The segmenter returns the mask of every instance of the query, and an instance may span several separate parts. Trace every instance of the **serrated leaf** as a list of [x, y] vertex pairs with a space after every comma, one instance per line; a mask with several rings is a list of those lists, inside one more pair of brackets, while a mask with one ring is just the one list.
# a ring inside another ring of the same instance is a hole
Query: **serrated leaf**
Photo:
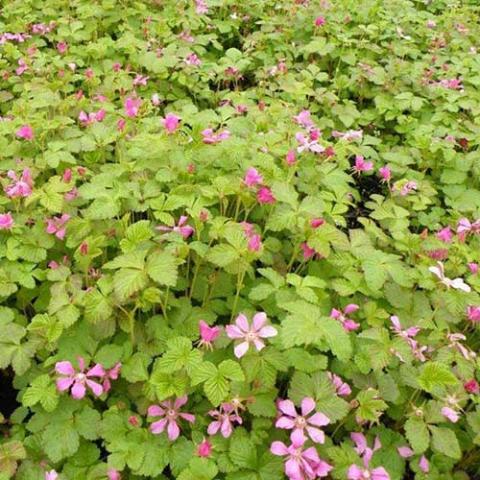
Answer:
[[46, 375], [41, 375], [34, 379], [31, 385], [26, 390], [22, 398], [22, 404], [27, 407], [33, 406], [39, 402], [47, 412], [52, 412], [57, 406], [59, 397], [55, 385], [52, 381], [49, 376], [45, 374]]
[[423, 366], [423, 367], [418, 378], [418, 382], [422, 389], [426, 390], [428, 392], [432, 392], [435, 388], [448, 386], [458, 383], [458, 380], [448, 367], [438, 362], [429, 362]]
[[430, 424], [429, 428], [432, 435], [432, 449], [440, 453], [456, 460], [460, 459], [462, 454], [461, 449], [454, 431], [448, 428], [434, 426]]
[[426, 451], [429, 445], [430, 441], [430, 437], [429, 432], [427, 426], [423, 420], [415, 417], [409, 417], [406, 422], [404, 426], [406, 437], [411, 446], [414, 451], [418, 454], [422, 453]]
[[176, 258], [171, 252], [163, 251], [153, 252], [149, 257], [148, 256], [146, 270], [149, 276], [156, 282], [162, 285], [173, 287], [176, 285], [178, 274], [178, 267]]

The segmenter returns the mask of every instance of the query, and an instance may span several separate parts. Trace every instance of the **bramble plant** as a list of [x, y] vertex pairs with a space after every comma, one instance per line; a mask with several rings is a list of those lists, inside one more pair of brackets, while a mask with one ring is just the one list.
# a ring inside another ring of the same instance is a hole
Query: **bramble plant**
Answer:
[[318, 478], [357, 480], [461, 480], [480, 478], [480, 373], [477, 355], [480, 344], [480, 145], [479, 6], [475, 0], [149, 0], [10, 0], [2, 4], [0, 15], [0, 472], [0, 480], [122, 480], [148, 478], [158, 480], [313, 480]]

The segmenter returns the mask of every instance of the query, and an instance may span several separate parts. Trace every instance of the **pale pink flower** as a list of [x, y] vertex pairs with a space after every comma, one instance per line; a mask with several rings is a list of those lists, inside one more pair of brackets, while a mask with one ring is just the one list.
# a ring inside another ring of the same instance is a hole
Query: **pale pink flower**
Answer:
[[67, 202], [72, 201], [76, 198], [78, 197], [78, 190], [75, 186], [72, 190], [69, 191], [64, 194], [64, 198]]
[[448, 288], [452, 288], [461, 290], [465, 292], [471, 292], [471, 287], [464, 282], [462, 278], [457, 278], [453, 279], [453, 280], [445, 276], [444, 271], [444, 267], [443, 263], [439, 261], [436, 267], [429, 267], [429, 271], [435, 275], [439, 278], [442, 284], [443, 284]]
[[451, 242], [453, 238], [453, 234], [450, 228], [450, 227], [447, 226], [437, 232], [436, 237], [440, 240], [445, 243], [449, 243]]
[[257, 312], [253, 318], [252, 325], [249, 324], [247, 317], [243, 314], [239, 314], [235, 321], [235, 325], [226, 325], [226, 332], [228, 337], [235, 340], [242, 340], [235, 347], [234, 352], [236, 357], [240, 358], [245, 355], [251, 345], [253, 344], [258, 352], [266, 346], [262, 338], [268, 338], [276, 336], [278, 333], [275, 327], [266, 324], [267, 320], [267, 315], [263, 312]]
[[57, 480], [58, 478], [58, 473], [54, 470], [53, 469], [45, 473], [45, 480]]
[[200, 15], [209, 13], [208, 12], [208, 6], [205, 0], [195, 0], [196, 13]]
[[123, 131], [126, 125], [126, 123], [125, 119], [122, 118], [117, 121], [117, 130], [121, 132], [122, 131]]
[[342, 132], [334, 130], [331, 135], [335, 138], [339, 138], [350, 142], [356, 140], [362, 140], [363, 136], [363, 131], [361, 130], [349, 130], [346, 132]]
[[248, 242], [247, 247], [249, 251], [256, 252], [260, 251], [261, 247], [262, 247], [261, 236], [258, 234], [253, 234], [248, 240]]
[[244, 104], [238, 104], [235, 108], [236, 112], [241, 115], [242, 115], [248, 112], [248, 106]]
[[90, 124], [103, 121], [107, 112], [103, 109], [100, 109], [100, 110], [96, 112], [92, 112], [88, 114], [82, 110], [79, 114], [79, 120], [82, 124], [84, 126], [90, 125]]
[[406, 446], [401, 446], [403, 447], [398, 447], [397, 450], [401, 457], [404, 458], [409, 458], [414, 455], [414, 452], [410, 447]]
[[436, 22], [434, 20], [430, 19], [428, 20], [427, 20], [426, 24], [427, 28], [428, 28], [432, 29], [436, 27]]
[[195, 40], [194, 38], [189, 31], [182, 31], [178, 36], [178, 38], [189, 43], [193, 43]]
[[470, 321], [475, 324], [480, 322], [480, 306], [468, 306], [467, 309], [467, 316]]
[[299, 132], [294, 136], [299, 144], [297, 148], [297, 153], [301, 153], [304, 151], [309, 151], [315, 153], [321, 153], [325, 151], [325, 148], [321, 145], [320, 145], [316, 139], [307, 138], [304, 134]]
[[174, 441], [180, 436], [180, 428], [178, 423], [179, 419], [183, 419], [192, 424], [195, 422], [195, 417], [193, 414], [180, 412], [180, 408], [187, 403], [188, 397], [185, 395], [173, 401], [169, 400], [161, 402], [160, 405], [153, 405], [148, 408], [148, 417], [163, 417], [162, 419], [154, 422], [150, 425], [150, 431], [154, 434], [160, 434], [167, 428], [167, 435], [169, 440]]
[[419, 461], [419, 468], [420, 468], [422, 472], [427, 473], [429, 472], [429, 462], [425, 456], [423, 455], [422, 455]]
[[289, 150], [286, 155], [285, 159], [287, 164], [288, 165], [290, 166], [295, 164], [297, 160], [296, 159], [296, 155], [294, 150]]
[[353, 168], [353, 169], [355, 173], [368, 172], [372, 170], [373, 170], [373, 162], [371, 162], [365, 161], [364, 157], [361, 155], [356, 155], [355, 160], [355, 164]]
[[315, 410], [315, 401], [309, 397], [305, 397], [301, 403], [301, 416], [297, 412], [294, 403], [290, 400], [282, 400], [278, 402], [277, 406], [282, 415], [277, 420], [275, 424], [276, 428], [291, 429], [295, 432], [307, 433], [311, 440], [316, 443], [324, 443], [325, 439], [324, 433], [319, 427], [330, 424], [330, 419], [322, 413], [316, 411], [313, 415], [309, 415]]
[[122, 364], [118, 361], [112, 368], [104, 371], [104, 375], [102, 379], [103, 383], [102, 382], [103, 390], [106, 394], [111, 388], [111, 380], [117, 380], [119, 376]]
[[18, 129], [16, 133], [16, 136], [25, 140], [29, 140], [29, 141], [33, 140], [34, 136], [34, 134], [33, 130], [31, 126], [27, 124], [25, 124]]
[[161, 100], [160, 97], [158, 93], [152, 94], [151, 101], [154, 106], [159, 106], [161, 104]]
[[466, 218], [462, 218], [458, 221], [457, 228], [457, 234], [461, 242], [465, 241], [468, 234], [472, 233], [473, 234], [480, 234], [480, 219], [479, 219], [472, 223]]
[[337, 375], [330, 372], [327, 373], [327, 374], [334, 387], [338, 396], [349, 396], [351, 393], [351, 387], [345, 382]]
[[46, 220], [47, 223], [46, 232], [50, 234], [55, 234], [56, 237], [61, 240], [64, 239], [66, 232], [66, 228], [65, 224], [67, 223], [70, 218], [70, 214], [62, 214], [61, 217], [54, 217]]
[[18, 62], [18, 66], [15, 71], [17, 75], [21, 75], [26, 71], [28, 70], [28, 66], [24, 59], [19, 59]]
[[135, 117], [137, 116], [142, 102], [140, 98], [127, 97], [124, 102], [124, 106], [125, 112], [128, 117]]
[[201, 340], [199, 342], [199, 346], [204, 346], [209, 349], [213, 349], [213, 342], [217, 339], [220, 334], [221, 330], [219, 326], [210, 327], [204, 320], [199, 320], [199, 328]]
[[277, 201], [276, 200], [271, 190], [267, 187], [262, 187], [258, 190], [257, 195], [257, 201], [261, 204], [273, 204]]
[[355, 304], [349, 304], [342, 310], [333, 308], [330, 313], [330, 317], [336, 319], [342, 323], [343, 328], [348, 332], [357, 330], [360, 326], [360, 324], [349, 318], [346, 316], [359, 310], [359, 306]]
[[116, 469], [110, 468], [109, 468], [107, 472], [107, 474], [108, 480], [121, 480], [121, 474]]
[[4, 214], [0, 214], [0, 230], [9, 230], [13, 227], [14, 223], [13, 217], [12, 216], [10, 212]]
[[145, 76], [138, 74], [137, 74], [134, 79], [133, 82], [133, 86], [146, 86], [149, 79], [149, 76]]
[[251, 167], [246, 171], [245, 175], [244, 180], [243, 180], [246, 186], [251, 187], [257, 185], [261, 185], [263, 182], [263, 178], [261, 174], [255, 168]]
[[314, 123], [312, 119], [311, 120], [311, 115], [310, 111], [306, 110], [302, 110], [299, 114], [293, 117], [294, 121], [298, 124], [302, 126], [307, 129], [314, 126]]
[[231, 403], [223, 403], [219, 409], [209, 411], [208, 414], [215, 419], [215, 420], [210, 423], [207, 429], [207, 433], [210, 435], [214, 435], [220, 431], [221, 435], [225, 438], [230, 437], [233, 432], [233, 427], [235, 423], [240, 425], [243, 423], [242, 419]]
[[173, 134], [179, 128], [181, 119], [180, 117], [171, 113], [168, 113], [161, 121], [164, 127], [168, 134]]
[[56, 45], [57, 50], [60, 54], [64, 54], [66, 53], [68, 49], [68, 45], [67, 43], [62, 41], [62, 42], [57, 43], [57, 47]]
[[194, 232], [194, 228], [186, 224], [188, 220], [188, 216], [181, 216], [179, 219], [178, 224], [173, 227], [161, 226], [157, 226], [156, 229], [161, 231], [170, 232], [175, 232], [181, 235], [185, 239], [189, 238]]
[[55, 371], [61, 376], [56, 380], [57, 389], [62, 392], [71, 389], [71, 396], [75, 399], [82, 399], [85, 395], [88, 387], [93, 393], [97, 397], [103, 394], [103, 389], [100, 384], [90, 379], [90, 378], [95, 377], [100, 378], [104, 376], [104, 370], [101, 364], [97, 364], [85, 373], [85, 362], [82, 357], [78, 357], [79, 372], [77, 372], [69, 361], [63, 361], [55, 363]]
[[473, 275], [475, 275], [477, 274], [479, 270], [479, 266], [478, 263], [472, 262], [471, 262], [467, 264], [470, 271]]
[[205, 439], [197, 446], [197, 450], [196, 452], [197, 456], [204, 458], [206, 458], [210, 457], [212, 452], [213, 448], [212, 444], [206, 439]]
[[209, 128], [204, 130], [201, 133], [203, 137], [203, 143], [208, 144], [214, 144], [219, 143], [229, 138], [230, 137], [230, 133], [228, 130], [224, 130], [218, 133], [214, 133], [213, 129]]
[[320, 16], [316, 18], [314, 24], [315, 22], [315, 26], [318, 27], [323, 26], [326, 22], [326, 21], [325, 17], [321, 16]]
[[375, 439], [373, 448], [368, 447], [366, 437], [361, 433], [351, 433], [351, 438], [356, 445], [355, 450], [362, 457], [363, 463], [363, 468], [353, 464], [349, 467], [347, 474], [347, 480], [390, 480], [390, 477], [388, 473], [383, 467], [379, 467], [372, 469], [368, 467], [374, 452], [381, 448], [381, 444], [378, 436]]
[[23, 197], [27, 197], [31, 195], [33, 187], [33, 182], [29, 168], [25, 168], [22, 173], [21, 177], [19, 179], [16, 173], [12, 170], [7, 171], [7, 176], [14, 182], [9, 185], [5, 187], [5, 192], [8, 197], [12, 198]]
[[400, 191], [400, 195], [403, 196], [405, 196], [409, 194], [413, 191], [416, 191], [418, 186], [417, 187], [417, 183], [414, 181], [407, 181], [403, 186]]
[[406, 339], [410, 339], [416, 336], [421, 329], [417, 326], [413, 326], [406, 329], [403, 329], [398, 316], [390, 316], [390, 318], [392, 325], [391, 329], [400, 337]]
[[289, 446], [280, 441], [274, 441], [271, 446], [270, 450], [273, 455], [287, 457], [284, 468], [285, 473], [290, 480], [312, 480], [327, 476], [333, 467], [319, 457], [315, 447], [310, 447], [304, 450], [303, 448], [306, 440], [306, 438], [300, 431], [296, 430], [290, 435], [291, 445]]
[[450, 422], [455, 423], [459, 420], [460, 416], [459, 416], [458, 412], [449, 407], [445, 406], [441, 410], [442, 415], [450, 421]]
[[379, 173], [382, 180], [380, 181], [384, 182], [388, 182], [391, 180], [391, 176], [392, 176], [390, 168], [388, 166], [384, 166], [379, 169]]
[[92, 79], [95, 75], [95, 73], [92, 68], [87, 68], [85, 71], [85, 77], [88, 79]]
[[201, 61], [199, 57], [194, 53], [189, 53], [185, 59], [185, 63], [190, 66], [200, 66], [202, 62]]
[[453, 349], [457, 350], [466, 360], [470, 360], [476, 358], [476, 353], [470, 350], [461, 343], [461, 341], [466, 341], [466, 336], [460, 333], [453, 333], [451, 334], [447, 334], [447, 338], [450, 342], [448, 346]]

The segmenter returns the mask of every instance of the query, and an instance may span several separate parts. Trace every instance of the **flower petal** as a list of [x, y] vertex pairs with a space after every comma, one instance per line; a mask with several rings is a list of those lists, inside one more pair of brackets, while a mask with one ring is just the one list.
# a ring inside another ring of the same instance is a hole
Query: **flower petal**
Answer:
[[249, 324], [247, 317], [243, 314], [239, 314], [236, 319], [235, 322], [239, 329], [244, 332], [246, 333], [248, 332], [250, 327]]
[[306, 429], [311, 439], [316, 443], [318, 443], [323, 444], [325, 440], [325, 435], [323, 431], [315, 427], [311, 427], [307, 426]]
[[282, 416], [276, 421], [275, 426], [276, 428], [287, 429], [292, 429], [295, 427], [295, 423], [293, 419], [286, 416]]
[[85, 396], [86, 390], [86, 388], [81, 382], [75, 381], [71, 391], [71, 394], [74, 399], [81, 399]]
[[179, 416], [187, 421], [191, 423], [194, 423], [195, 421], [195, 415], [188, 413], [180, 413]]
[[361, 468], [354, 464], [350, 466], [348, 470], [347, 475], [348, 480], [361, 480], [363, 476], [363, 472]]
[[188, 399], [188, 397], [187, 395], [183, 395], [175, 400], [173, 406], [174, 409], [177, 410], [187, 403]]
[[237, 339], [244, 338], [245, 336], [245, 332], [243, 332], [235, 325], [227, 325], [225, 328], [228, 337], [232, 339]]
[[317, 412], [309, 418], [308, 417], [307, 423], [314, 425], [318, 427], [324, 426], [330, 423], [330, 419], [325, 415], [323, 413]]
[[278, 333], [277, 329], [274, 327], [270, 325], [262, 327], [257, 335], [262, 338], [267, 338], [276, 336]]
[[258, 331], [266, 324], [267, 320], [267, 316], [265, 312], [259, 312], [254, 315], [253, 320], [253, 329], [254, 331]]
[[248, 342], [243, 342], [239, 344], [234, 348], [234, 353], [237, 358], [241, 358], [247, 352], [249, 348], [249, 346]]
[[64, 377], [56, 380], [57, 391], [58, 390], [62, 392], [63, 391], [68, 390], [73, 383], [73, 378]]
[[161, 419], [161, 420], [154, 422], [150, 425], [150, 431], [154, 434], [159, 434], [163, 432], [164, 431], [167, 424], [167, 419]]
[[316, 404], [313, 398], [309, 397], [306, 397], [302, 400], [301, 405], [301, 410], [302, 416], [305, 416], [311, 413], [315, 408]]
[[102, 365], [100, 364], [96, 364], [94, 367], [89, 370], [86, 374], [87, 377], [92, 377], [90, 376], [97, 377], [102, 377], [105, 375], [105, 371]]
[[88, 380], [87, 378], [86, 383], [90, 389], [91, 389], [95, 396], [101, 396], [103, 392], [103, 387], [99, 384], [91, 380]]
[[221, 426], [221, 422], [219, 421], [214, 421], [210, 423], [207, 429], [207, 433], [210, 435], [215, 435], [219, 430]]
[[62, 362], [57, 362], [55, 365], [55, 371], [60, 374], [63, 375], [69, 376], [75, 374], [75, 370], [72, 365], [71, 362], [67, 361], [60, 361]]
[[161, 416], [165, 415], [165, 412], [163, 408], [158, 405], [151, 405], [148, 409], [147, 414], [152, 417]]
[[278, 409], [283, 413], [291, 417], [296, 418], [297, 416], [297, 412], [295, 408], [294, 403], [290, 400], [282, 400], [278, 402]]
[[177, 439], [180, 434], [180, 430], [178, 425], [176, 421], [172, 420], [168, 422], [167, 432], [169, 440], [174, 441]]
[[289, 454], [287, 446], [282, 442], [280, 441], [274, 441], [271, 445], [270, 450], [273, 455], [280, 456], [284, 456]]

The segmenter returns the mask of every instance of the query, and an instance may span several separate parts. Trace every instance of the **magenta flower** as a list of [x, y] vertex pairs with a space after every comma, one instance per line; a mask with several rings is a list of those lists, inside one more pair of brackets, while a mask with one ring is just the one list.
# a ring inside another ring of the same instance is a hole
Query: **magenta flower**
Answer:
[[10, 212], [4, 214], [0, 214], [0, 230], [9, 230], [13, 227], [14, 223], [13, 217], [12, 216]]
[[420, 327], [414, 326], [410, 327], [406, 329], [402, 329], [402, 326], [398, 317], [399, 316], [391, 316], [390, 318], [392, 325], [391, 329], [399, 336], [405, 339], [410, 339], [416, 336], [421, 329]]
[[355, 173], [368, 172], [372, 170], [373, 170], [373, 162], [371, 162], [365, 161], [364, 157], [361, 155], [356, 155], [355, 160], [355, 164], [353, 168], [353, 169]]
[[208, 6], [205, 1], [206, 0], [195, 0], [196, 9], [196, 13], [200, 15], [209, 13], [208, 12]]
[[383, 467], [379, 467], [372, 469], [368, 467], [374, 452], [381, 448], [381, 445], [379, 437], [375, 438], [373, 450], [368, 447], [366, 437], [361, 433], [351, 433], [351, 438], [356, 445], [355, 450], [362, 458], [363, 462], [363, 469], [355, 464], [351, 465], [348, 470], [347, 475], [348, 480], [390, 480], [390, 477], [388, 473]]
[[467, 316], [469, 320], [473, 323], [480, 323], [480, 306], [468, 306], [467, 309]]
[[171, 113], [168, 113], [161, 121], [164, 127], [168, 134], [173, 134], [179, 128], [180, 124], [181, 118]]
[[50, 219], [46, 219], [47, 225], [46, 232], [50, 234], [54, 234], [58, 239], [63, 240], [65, 236], [66, 232], [66, 228], [65, 224], [67, 223], [70, 218], [70, 214], [62, 214], [62, 217], [54, 217]]
[[207, 429], [207, 433], [210, 435], [216, 435], [219, 431], [224, 438], [230, 437], [233, 432], [233, 427], [235, 423], [240, 425], [243, 423], [242, 419], [238, 414], [234, 407], [231, 403], [223, 403], [219, 409], [208, 411], [209, 415], [215, 419], [215, 420], [210, 423]]
[[23, 125], [17, 130], [16, 135], [16, 136], [25, 140], [33, 140], [34, 136], [33, 128], [29, 125]]
[[318, 135], [313, 134], [314, 138], [309, 138], [302, 134], [303, 133], [297, 132], [295, 137], [299, 145], [296, 152], [301, 153], [304, 151], [310, 151], [314, 153], [321, 153], [325, 151], [325, 148], [321, 145], [320, 145], [315, 137]]
[[82, 399], [85, 395], [88, 387], [93, 393], [97, 397], [103, 394], [103, 389], [100, 384], [90, 379], [90, 378], [95, 377], [100, 378], [104, 376], [105, 372], [101, 364], [97, 364], [85, 373], [85, 362], [82, 357], [78, 357], [78, 363], [80, 370], [77, 372], [69, 361], [63, 361], [55, 363], [55, 371], [62, 376], [58, 378], [56, 382], [57, 389], [61, 392], [65, 391], [71, 388], [71, 396], [75, 399]]
[[134, 79], [133, 82], [133, 86], [146, 86], [149, 79], [149, 76], [145, 76], [138, 74], [137, 74]]
[[273, 204], [277, 201], [276, 200], [271, 190], [267, 187], [262, 187], [258, 190], [257, 195], [257, 201], [261, 204]]
[[306, 440], [301, 431], [293, 431], [290, 437], [291, 445], [287, 446], [283, 442], [277, 441], [272, 443], [270, 450], [273, 455], [287, 457], [284, 468], [285, 474], [292, 480], [312, 480], [327, 476], [333, 467], [326, 462], [319, 458], [318, 454], [315, 448], [311, 447], [304, 450], [303, 447]]
[[473, 275], [476, 275], [479, 271], [479, 267], [478, 263], [473, 262], [469, 262], [467, 265], [470, 271]]
[[382, 182], [389, 182], [391, 179], [392, 174], [390, 169], [388, 166], [384, 166], [379, 169], [379, 173], [382, 180]]
[[79, 114], [79, 121], [83, 124], [81, 125], [86, 126], [96, 122], [100, 122], [104, 120], [106, 113], [105, 109], [101, 109], [97, 112], [92, 112], [88, 114], [82, 110]]
[[314, 24], [315, 22], [315, 26], [318, 27], [323, 26], [326, 22], [326, 21], [325, 17], [321, 16], [320, 16], [316, 18]]
[[249, 237], [247, 246], [248, 250], [252, 252], [256, 252], [260, 251], [262, 247], [261, 236], [258, 234], [254, 234]]
[[429, 462], [427, 458], [423, 455], [422, 455], [419, 462], [419, 468], [423, 471], [421, 472], [428, 473], [429, 471]]
[[278, 334], [277, 329], [270, 325], [266, 325], [267, 319], [267, 315], [263, 312], [259, 312], [254, 315], [251, 327], [245, 314], [239, 314], [235, 321], [235, 325], [226, 325], [226, 332], [228, 337], [235, 340], [241, 340], [241, 342], [236, 345], [234, 351], [236, 357], [241, 358], [248, 350], [251, 344], [253, 344], [258, 352], [266, 346], [262, 338], [268, 338], [276, 336]]
[[135, 117], [137, 116], [142, 102], [140, 98], [127, 97], [125, 101], [124, 102], [124, 106], [125, 112], [128, 117]]
[[210, 327], [204, 320], [199, 320], [199, 327], [200, 335], [201, 339], [198, 346], [204, 346], [208, 349], [213, 349], [213, 342], [217, 339], [220, 334], [221, 330], [219, 326]]
[[150, 431], [154, 434], [161, 434], [166, 428], [168, 439], [172, 441], [176, 440], [180, 434], [180, 428], [178, 424], [178, 419], [183, 419], [192, 424], [195, 422], [195, 417], [193, 414], [180, 412], [179, 409], [187, 403], [188, 397], [185, 395], [173, 401], [169, 400], [161, 402], [160, 405], [153, 405], [148, 408], [148, 417], [165, 417], [160, 420], [153, 422], [150, 426]]
[[325, 220], [322, 218], [313, 218], [310, 222], [310, 226], [315, 229], [316, 229], [325, 224]]
[[206, 439], [205, 439], [198, 445], [196, 453], [198, 457], [206, 458], [210, 457], [212, 452], [213, 448], [212, 444]]
[[451, 230], [448, 226], [444, 228], [437, 232], [436, 237], [440, 240], [445, 243], [449, 243], [452, 241], [453, 235], [452, 231]]
[[68, 45], [67, 43], [62, 41], [62, 42], [57, 43], [57, 47], [56, 45], [57, 50], [60, 54], [64, 54], [66, 53], [68, 49]]
[[349, 304], [342, 310], [344, 311], [333, 308], [330, 313], [330, 317], [335, 319], [341, 322], [344, 329], [348, 332], [357, 330], [360, 326], [360, 324], [349, 318], [346, 316], [359, 310], [359, 306], [355, 304]]
[[107, 474], [108, 480], [121, 480], [121, 474], [116, 469], [110, 468], [109, 468], [107, 472]]
[[200, 66], [202, 62], [201, 61], [198, 56], [194, 53], [189, 53], [185, 59], [185, 63], [190, 66]]
[[185, 225], [189, 218], [186, 216], [180, 216], [179, 220], [177, 225], [173, 227], [161, 226], [157, 226], [156, 229], [161, 231], [170, 232], [174, 232], [178, 233], [185, 239], [189, 238], [194, 232], [194, 228], [189, 225]]
[[472, 379], [464, 383], [464, 388], [467, 393], [474, 394], [479, 394], [480, 392], [480, 386], [478, 382], [474, 379]]
[[351, 387], [345, 382], [337, 375], [330, 372], [327, 373], [327, 374], [336, 391], [337, 395], [342, 396], [347, 396], [351, 394]]
[[159, 95], [158, 93], [154, 93], [151, 98], [151, 101], [154, 106], [159, 106], [161, 104], [161, 100]]
[[215, 144], [227, 139], [230, 137], [230, 133], [228, 130], [224, 130], [220, 132], [215, 134], [213, 130], [214, 129], [209, 128], [204, 130], [201, 133], [203, 137], [203, 143], [208, 144]]
[[245, 185], [249, 187], [252, 187], [256, 185], [261, 185], [263, 182], [263, 178], [261, 174], [254, 168], [250, 167], [246, 172], [245, 176], [243, 182], [244, 180]]
[[302, 242], [300, 246], [303, 252], [303, 256], [304, 260], [308, 260], [317, 254], [316, 250], [313, 248], [309, 246], [307, 242]]
[[296, 159], [296, 155], [294, 150], [289, 150], [287, 153], [285, 158], [287, 165], [291, 166], [295, 164], [297, 160]]
[[325, 436], [323, 431], [316, 427], [321, 427], [330, 423], [330, 419], [322, 413], [316, 411], [313, 415], [309, 415], [315, 410], [315, 401], [309, 397], [305, 397], [301, 403], [301, 415], [297, 414], [294, 404], [291, 400], [283, 400], [278, 402], [279, 411], [283, 414], [276, 422], [275, 427], [285, 429], [293, 429], [294, 432], [300, 432], [304, 435], [304, 429], [313, 442], [323, 444], [325, 440]]
[[105, 370], [103, 378], [103, 390], [106, 394], [111, 388], [111, 380], [117, 380], [119, 376], [122, 364], [118, 361], [111, 369], [107, 370]]
[[7, 176], [14, 182], [9, 185], [5, 187], [5, 192], [8, 197], [12, 198], [23, 197], [27, 197], [31, 195], [33, 187], [33, 182], [29, 168], [25, 168], [22, 173], [21, 177], [19, 179], [16, 173], [12, 170], [7, 171]]
[[314, 126], [314, 122], [311, 118], [311, 113], [307, 110], [302, 110], [299, 114], [293, 117], [294, 121], [298, 124], [308, 129]]

